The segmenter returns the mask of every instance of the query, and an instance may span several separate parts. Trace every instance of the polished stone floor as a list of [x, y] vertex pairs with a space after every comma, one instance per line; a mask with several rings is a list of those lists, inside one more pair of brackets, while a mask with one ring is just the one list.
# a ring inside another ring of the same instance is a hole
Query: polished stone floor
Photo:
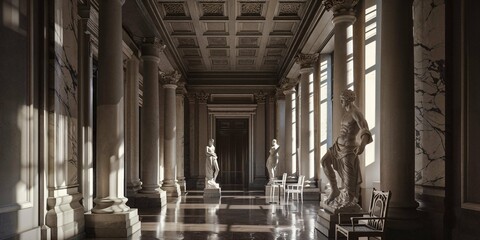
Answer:
[[165, 208], [159, 209], [139, 209], [139, 213], [142, 224], [141, 231], [141, 239], [173, 239], [200, 240], [205, 239], [209, 240], [232, 239], [270, 239], [281, 240], [285, 239], [294, 240], [327, 239], [315, 229], [315, 220], [319, 205], [318, 201], [306, 201], [302, 203], [290, 201], [288, 205], [282, 200], [278, 203], [269, 203], [270, 199], [261, 192], [229, 192], [223, 191], [221, 199], [204, 199], [201, 192], [189, 192], [184, 196], [170, 200]]

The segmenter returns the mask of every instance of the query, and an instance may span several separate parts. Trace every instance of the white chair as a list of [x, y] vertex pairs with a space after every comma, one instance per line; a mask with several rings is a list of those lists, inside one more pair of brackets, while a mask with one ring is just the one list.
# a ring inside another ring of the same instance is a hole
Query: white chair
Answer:
[[295, 193], [295, 197], [298, 199], [299, 194], [300, 195], [302, 203], [303, 203], [303, 191], [305, 176], [301, 175], [300, 177], [299, 175], [298, 182], [295, 184], [291, 184], [286, 186], [285, 190], [286, 194], [286, 199], [287, 205], [290, 193], [292, 196], [292, 201], [294, 198], [293, 194], [294, 195]]
[[286, 185], [287, 173], [283, 173], [282, 178], [281, 180], [277, 180], [277, 179], [274, 180], [272, 185], [278, 186], [279, 188], [279, 197], [280, 195], [280, 191], [283, 191], [283, 195], [285, 200], [285, 191]]

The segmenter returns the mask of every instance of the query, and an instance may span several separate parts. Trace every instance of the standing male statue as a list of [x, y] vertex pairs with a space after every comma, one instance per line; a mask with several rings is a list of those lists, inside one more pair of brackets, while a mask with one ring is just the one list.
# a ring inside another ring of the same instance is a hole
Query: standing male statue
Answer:
[[[324, 203], [337, 209], [347, 207], [357, 206], [359, 192], [358, 190], [361, 180], [358, 156], [364, 152], [365, 145], [372, 142], [372, 137], [367, 123], [363, 115], [355, 104], [356, 94], [351, 90], [347, 89], [342, 92], [340, 99], [341, 104], [345, 111], [341, 123], [340, 133], [332, 147], [330, 147], [321, 160], [321, 164], [332, 188], [330, 194]], [[336, 170], [342, 181], [344, 189], [341, 192], [338, 187], [334, 170]], [[357, 143], [357, 135], [360, 139], [360, 144]]]

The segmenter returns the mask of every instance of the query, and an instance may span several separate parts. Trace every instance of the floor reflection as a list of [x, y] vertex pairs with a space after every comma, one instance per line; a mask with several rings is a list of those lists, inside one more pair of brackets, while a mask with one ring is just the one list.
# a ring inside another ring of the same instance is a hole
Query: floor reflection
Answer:
[[324, 239], [323, 235], [315, 230], [315, 219], [319, 205], [317, 201], [301, 203], [291, 201], [287, 206], [283, 200], [274, 204], [269, 204], [269, 200], [261, 193], [244, 193], [241, 197], [237, 194], [228, 196], [228, 193], [222, 193], [222, 197], [218, 199], [205, 199], [198, 193], [191, 193], [170, 201], [164, 209], [139, 209], [139, 214], [142, 222], [141, 239], [199, 239], [215, 240], [226, 239], [271, 239], [278, 240], [289, 239], [293, 240]]

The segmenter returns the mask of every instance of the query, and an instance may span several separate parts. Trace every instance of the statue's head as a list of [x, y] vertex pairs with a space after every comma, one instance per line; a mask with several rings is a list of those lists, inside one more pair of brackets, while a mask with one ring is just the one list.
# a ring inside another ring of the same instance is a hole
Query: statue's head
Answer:
[[345, 101], [350, 103], [355, 101], [356, 100], [356, 96], [355, 92], [349, 89], [345, 89], [342, 93], [340, 97], [345, 100]]
[[209, 139], [208, 144], [209, 146], [213, 146], [214, 142], [214, 139]]
[[277, 140], [275, 139], [272, 140], [272, 145], [276, 145], [277, 144]]

